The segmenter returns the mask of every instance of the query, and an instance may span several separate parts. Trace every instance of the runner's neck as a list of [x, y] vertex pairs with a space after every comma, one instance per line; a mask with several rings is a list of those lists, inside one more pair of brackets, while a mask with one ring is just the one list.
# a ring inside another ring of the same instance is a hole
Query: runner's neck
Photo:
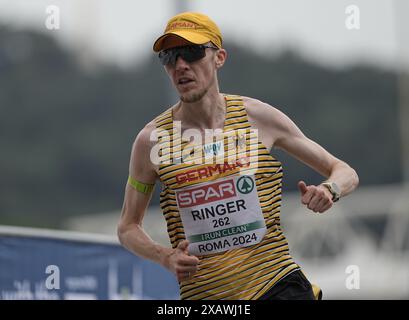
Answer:
[[182, 127], [186, 126], [190, 128], [205, 129], [210, 129], [223, 128], [226, 114], [226, 102], [224, 96], [218, 92], [216, 96], [211, 96], [207, 95], [199, 101], [195, 103], [188, 103], [180, 102], [173, 111], [173, 121], [177, 120], [182, 122]]

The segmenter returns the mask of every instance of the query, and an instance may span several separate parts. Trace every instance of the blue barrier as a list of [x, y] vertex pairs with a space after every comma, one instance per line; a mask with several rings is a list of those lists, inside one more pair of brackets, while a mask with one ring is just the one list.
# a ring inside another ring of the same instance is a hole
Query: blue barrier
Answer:
[[115, 299], [179, 299], [179, 288], [175, 277], [165, 269], [154, 263], [135, 256], [116, 243], [92, 241], [54, 237], [5, 234], [0, 231], [0, 299], [14, 300], [71, 299], [96, 299], [100, 300]]

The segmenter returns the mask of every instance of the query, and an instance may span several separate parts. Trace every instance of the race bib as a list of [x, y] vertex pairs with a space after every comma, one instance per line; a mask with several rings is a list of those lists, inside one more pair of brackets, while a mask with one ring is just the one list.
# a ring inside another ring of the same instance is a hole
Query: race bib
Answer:
[[221, 252], [232, 249], [255, 245], [262, 240], [266, 232], [265, 222], [258, 198], [255, 180], [254, 176], [235, 176], [211, 182], [204, 183], [199, 186], [184, 188], [176, 191], [177, 202], [187, 240], [189, 240], [189, 253], [196, 255], [203, 255]]

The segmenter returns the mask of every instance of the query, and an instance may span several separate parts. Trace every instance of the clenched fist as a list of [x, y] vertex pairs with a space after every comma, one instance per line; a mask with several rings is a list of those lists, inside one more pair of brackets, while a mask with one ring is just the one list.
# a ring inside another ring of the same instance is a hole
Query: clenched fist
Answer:
[[197, 272], [198, 268], [199, 259], [195, 256], [189, 255], [188, 251], [188, 247], [189, 243], [187, 240], [182, 240], [178, 245], [176, 249], [174, 249], [169, 258], [168, 266], [169, 270], [175, 274], [179, 282], [186, 280], [191, 279], [193, 275]]
[[298, 181], [298, 188], [301, 194], [301, 200], [302, 204], [306, 205], [311, 211], [322, 213], [331, 208], [333, 204], [331, 192], [324, 186], [320, 185], [316, 186], [312, 185], [307, 186], [304, 181]]

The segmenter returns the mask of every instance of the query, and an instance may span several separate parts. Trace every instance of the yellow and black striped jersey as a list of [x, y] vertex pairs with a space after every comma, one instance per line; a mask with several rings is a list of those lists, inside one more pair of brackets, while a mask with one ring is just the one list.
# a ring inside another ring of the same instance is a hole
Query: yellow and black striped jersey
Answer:
[[[289, 252], [289, 246], [280, 226], [280, 212], [283, 170], [280, 162], [274, 158], [262, 143], [257, 139], [251, 139], [246, 136], [243, 149], [252, 151], [257, 156], [254, 177], [256, 192], [267, 232], [260, 242], [250, 246], [237, 248], [218, 253], [198, 255], [200, 261], [198, 271], [192, 279], [180, 282], [180, 291], [181, 299], [242, 299], [246, 300], [257, 299], [265, 293], [278, 281], [290, 273], [301, 268], [293, 260]], [[176, 248], [180, 241], [186, 239], [185, 231], [178, 205], [176, 194], [181, 188], [192, 187], [203, 183], [220, 181], [227, 177], [237, 177], [240, 171], [254, 169], [254, 166], [247, 166], [240, 152], [235, 161], [230, 161], [233, 155], [229, 153], [229, 143], [238, 143], [239, 138], [233, 139], [224, 139], [224, 163], [194, 163], [186, 161], [170, 161], [175, 150], [184, 150], [187, 143], [176, 137], [174, 130], [173, 111], [169, 108], [155, 119], [157, 130], [165, 130], [170, 134], [160, 140], [161, 144], [169, 146], [161, 149], [162, 160], [168, 160], [159, 165], [159, 176], [162, 183], [162, 190], [160, 196], [160, 204], [167, 223], [167, 229], [172, 246]], [[223, 131], [228, 137], [230, 133], [252, 129], [241, 97], [234, 95], [225, 95], [226, 109], [226, 115]], [[181, 158], [185, 156], [182, 151]]]

